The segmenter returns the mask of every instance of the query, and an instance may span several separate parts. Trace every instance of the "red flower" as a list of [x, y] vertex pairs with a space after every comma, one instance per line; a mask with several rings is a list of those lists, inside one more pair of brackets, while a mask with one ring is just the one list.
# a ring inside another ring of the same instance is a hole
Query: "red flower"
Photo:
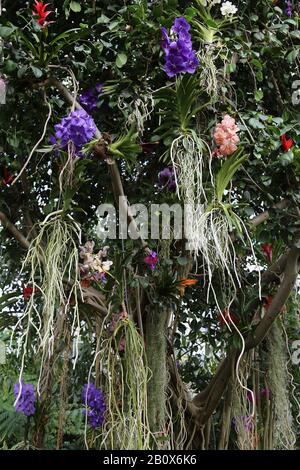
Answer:
[[43, 29], [47, 27], [50, 24], [55, 22], [53, 21], [46, 21], [47, 16], [52, 13], [54, 12], [50, 11], [45, 11], [46, 7], [50, 4], [49, 3], [45, 4], [41, 1], [40, 2], [36, 0], [35, 1], [35, 3], [33, 7], [36, 11], [32, 11], [33, 16], [38, 16], [37, 21], [40, 26], [42, 26]]
[[[220, 324], [222, 327], [226, 324], [225, 319], [229, 324], [232, 322], [235, 324], [238, 324], [239, 322], [239, 321], [235, 315], [231, 313], [228, 309], [226, 309], [222, 312], [222, 316], [221, 313], [218, 317], [218, 320]], [[230, 321], [231, 318], [231, 322]]]
[[80, 282], [81, 286], [85, 288], [89, 288], [91, 284], [91, 280], [89, 279], [82, 279]]
[[3, 177], [1, 179], [4, 186], [8, 186], [13, 180], [15, 178], [11, 175], [6, 167], [4, 167], [3, 170]]
[[266, 243], [262, 245], [262, 250], [265, 255], [267, 259], [271, 264], [272, 260], [272, 244], [268, 243]]
[[25, 300], [28, 300], [31, 296], [33, 293], [33, 288], [29, 286], [28, 287], [24, 286], [23, 291], [23, 296]]
[[267, 296], [269, 297], [266, 297], [264, 301], [263, 306], [266, 310], [269, 308], [272, 303], [273, 299], [272, 296]]
[[294, 143], [292, 139], [288, 139], [286, 138], [286, 134], [282, 134], [281, 137], [281, 141], [282, 147], [284, 151], [285, 152], [286, 152], [291, 148], [293, 147]]
[[[263, 306], [266, 309], [264, 310], [268, 310], [268, 309], [271, 305], [273, 301], [273, 297], [271, 296], [267, 296], [269, 297], [266, 297], [264, 301]], [[287, 310], [285, 305], [281, 308], [280, 313], [282, 314], [286, 313]]]
[[157, 264], [159, 260], [156, 252], [152, 250], [151, 249], [148, 256], [144, 258], [144, 262], [148, 265], [150, 266], [151, 270], [155, 270]]

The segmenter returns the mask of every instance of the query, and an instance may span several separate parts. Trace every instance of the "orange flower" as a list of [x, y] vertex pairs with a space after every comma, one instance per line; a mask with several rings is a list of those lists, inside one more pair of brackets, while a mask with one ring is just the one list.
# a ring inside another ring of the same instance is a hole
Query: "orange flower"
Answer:
[[189, 286], [194, 285], [198, 283], [198, 280], [192, 279], [191, 279], [184, 278], [180, 280], [178, 288], [180, 292], [180, 295], [183, 296], [185, 292], [185, 288]]
[[180, 282], [180, 286], [182, 287], [186, 287], [192, 285], [194, 285], [198, 283], [198, 280], [192, 279], [182, 279]]

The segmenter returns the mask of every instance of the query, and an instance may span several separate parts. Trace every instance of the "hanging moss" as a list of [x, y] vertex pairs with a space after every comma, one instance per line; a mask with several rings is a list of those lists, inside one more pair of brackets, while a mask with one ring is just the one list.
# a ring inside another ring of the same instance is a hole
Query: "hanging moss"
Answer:
[[287, 357], [286, 346], [279, 323], [275, 322], [271, 328], [267, 338], [268, 351], [269, 355], [268, 366], [268, 377], [270, 385], [273, 404], [274, 416], [274, 448], [281, 449], [293, 450], [295, 445], [296, 439], [293, 427], [293, 420], [291, 410], [291, 405], [289, 397], [289, 384], [286, 367]]
[[148, 416], [150, 428], [153, 433], [163, 432], [166, 420], [166, 399], [167, 377], [166, 354], [166, 322], [168, 314], [167, 310], [161, 309], [163, 310], [155, 310], [147, 313], [146, 330], [146, 350], [148, 366], [151, 372], [151, 377], [148, 384]]

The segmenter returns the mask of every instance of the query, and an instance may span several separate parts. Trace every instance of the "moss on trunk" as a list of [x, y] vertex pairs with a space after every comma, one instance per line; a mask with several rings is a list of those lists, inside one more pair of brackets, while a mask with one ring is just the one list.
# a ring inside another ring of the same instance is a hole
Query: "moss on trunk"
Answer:
[[155, 433], [163, 431], [165, 426], [166, 418], [166, 399], [167, 377], [166, 354], [166, 324], [168, 312], [165, 308], [160, 310], [155, 310], [147, 314], [146, 329], [146, 349], [148, 366], [151, 372], [151, 377], [148, 383], [148, 418], [151, 431]]

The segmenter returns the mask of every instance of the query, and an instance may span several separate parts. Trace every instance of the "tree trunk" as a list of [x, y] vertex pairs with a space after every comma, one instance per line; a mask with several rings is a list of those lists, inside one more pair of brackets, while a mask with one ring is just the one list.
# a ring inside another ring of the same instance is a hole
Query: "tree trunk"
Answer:
[[166, 417], [166, 399], [167, 377], [166, 350], [167, 350], [166, 327], [166, 323], [168, 315], [168, 309], [157, 310], [147, 312], [146, 327], [146, 347], [147, 361], [151, 376], [148, 385], [148, 417], [150, 429], [154, 433], [163, 432], [165, 427]]

